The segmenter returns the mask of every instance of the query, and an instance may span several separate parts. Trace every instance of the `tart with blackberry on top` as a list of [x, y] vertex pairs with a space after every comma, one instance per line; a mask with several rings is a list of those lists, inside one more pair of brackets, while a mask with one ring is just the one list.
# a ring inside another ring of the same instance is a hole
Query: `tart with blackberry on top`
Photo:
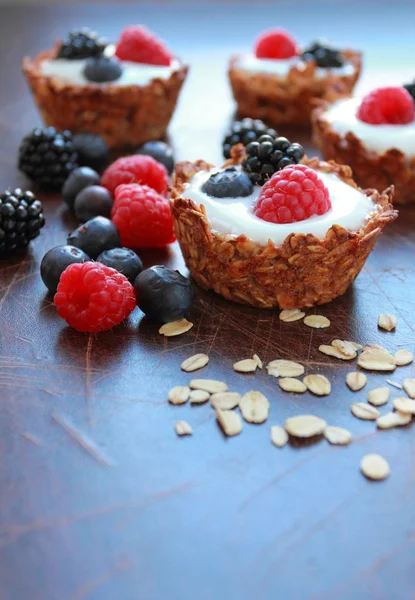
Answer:
[[230, 61], [229, 77], [234, 97], [238, 107], [238, 112], [241, 117], [249, 117], [260, 119], [273, 126], [282, 124], [305, 125], [310, 122], [310, 115], [316, 99], [328, 98], [333, 99], [350, 94], [360, 74], [361, 66], [361, 53], [353, 50], [338, 50], [320, 42], [315, 42], [302, 50], [286, 31], [276, 29], [262, 34], [256, 41], [253, 53], [233, 56]]
[[323, 103], [314, 110], [312, 118], [314, 143], [319, 147], [325, 160], [332, 159], [341, 164], [348, 164], [352, 169], [353, 175], [359, 185], [381, 189], [391, 185], [395, 186], [394, 202], [398, 204], [415, 203], [415, 84], [402, 87], [388, 87], [375, 89], [363, 98], [355, 98], [341, 99], [330, 105]]
[[172, 54], [165, 44], [143, 26], [133, 26], [125, 28], [116, 46], [108, 43], [87, 29], [70, 33], [66, 41], [57, 43], [53, 48], [42, 52], [34, 58], [24, 58], [23, 70], [45, 124], [53, 126], [60, 131], [69, 130], [75, 133], [84, 132], [100, 134], [110, 146], [118, 148], [135, 146], [164, 137], [171, 118], [182, 86], [189, 68]]
[[220, 169], [202, 160], [194, 162], [181, 162], [176, 167], [170, 203], [177, 237], [187, 265], [193, 277], [201, 287], [213, 290], [230, 300], [263, 308], [278, 307], [284, 309], [308, 307], [329, 302], [344, 293], [361, 270], [378, 237], [388, 223], [398, 216], [391, 203], [393, 187], [382, 192], [359, 189], [353, 180], [350, 167], [304, 158], [301, 146], [284, 139], [266, 135], [245, 147], [241, 144], [231, 148], [231, 158]]

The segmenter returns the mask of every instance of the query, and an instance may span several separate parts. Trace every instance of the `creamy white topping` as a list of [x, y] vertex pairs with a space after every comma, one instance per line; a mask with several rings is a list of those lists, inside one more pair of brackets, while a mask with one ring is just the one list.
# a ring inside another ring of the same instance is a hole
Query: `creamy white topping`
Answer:
[[[122, 70], [122, 74], [120, 78], [114, 81], [97, 85], [104, 86], [102, 85], [125, 86], [132, 85], [145, 86], [155, 79], [169, 79], [172, 73], [180, 69], [180, 62], [174, 58], [169, 66], [151, 65], [127, 61], [121, 61]], [[44, 75], [53, 77], [62, 82], [74, 85], [84, 85], [92, 83], [84, 76], [83, 71], [88, 59], [71, 60], [63, 59], [44, 60], [41, 66], [41, 71]], [[114, 55], [115, 47], [111, 45], [106, 48], [105, 54], [108, 58]]]
[[[287, 59], [259, 59], [253, 54], [246, 54], [239, 57], [236, 66], [241, 69], [253, 73], [259, 73], [272, 74], [282, 78], [287, 75], [291, 68], [295, 67], [299, 71], [303, 71], [307, 64], [298, 56]], [[315, 71], [317, 78], [322, 79], [326, 77], [330, 74], [335, 74], [340, 76], [351, 75], [355, 72], [355, 67], [350, 62], [346, 62], [340, 67], [323, 68], [319, 67]]]
[[415, 156], [415, 121], [404, 125], [388, 125], [386, 124], [374, 125], [363, 122], [357, 118], [356, 114], [362, 99], [354, 98], [348, 98], [336, 102], [328, 108], [323, 117], [327, 122], [331, 124], [332, 129], [342, 136], [345, 136], [348, 132], [353, 133], [356, 137], [362, 141], [367, 149], [376, 151], [380, 154], [390, 149], [397, 149], [409, 156]]
[[184, 197], [193, 200], [196, 204], [204, 206], [211, 228], [222, 235], [230, 234], [237, 235], [245, 234], [249, 239], [263, 245], [270, 241], [279, 246], [289, 234], [294, 233], [312, 234], [323, 240], [329, 228], [334, 224], [338, 224], [351, 231], [358, 231], [365, 223], [368, 217], [376, 210], [370, 198], [344, 182], [336, 174], [317, 171], [328, 190], [332, 206], [328, 212], [320, 216], [314, 216], [306, 220], [289, 224], [277, 224], [266, 222], [252, 213], [262, 188], [255, 185], [253, 193], [248, 197], [229, 198], [221, 199], [210, 196], [203, 192], [201, 188], [210, 175], [220, 169], [214, 169], [208, 172], [202, 171], [193, 176], [183, 193]]

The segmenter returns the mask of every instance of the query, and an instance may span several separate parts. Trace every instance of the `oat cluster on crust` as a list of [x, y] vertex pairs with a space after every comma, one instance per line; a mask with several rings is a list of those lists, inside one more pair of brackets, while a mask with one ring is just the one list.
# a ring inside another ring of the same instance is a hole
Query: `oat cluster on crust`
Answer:
[[40, 67], [42, 61], [56, 57], [56, 47], [39, 54], [33, 59], [26, 57], [23, 61], [22, 67], [41, 115], [46, 125], [54, 126], [59, 130], [68, 129], [74, 133], [85, 132], [101, 134], [110, 147], [120, 148], [139, 145], [145, 142], [164, 137], [178, 98], [182, 86], [187, 74], [188, 67], [184, 65], [167, 80], [155, 79], [145, 86], [130, 85], [126, 86], [88, 84], [80, 86], [61, 82], [54, 77], [42, 74]]
[[[171, 194], [171, 207], [177, 237], [187, 265], [193, 277], [202, 288], [211, 289], [232, 301], [263, 308], [277, 307], [284, 309], [308, 307], [329, 302], [344, 293], [361, 270], [378, 237], [386, 225], [398, 216], [392, 205], [393, 186], [381, 193], [376, 190], [368, 189], [363, 192], [372, 199], [374, 211], [359, 232], [351, 232], [338, 225], [332, 225], [323, 240], [309, 234], [290, 234], [278, 248], [270, 242], [266, 245], [254, 243], [245, 236], [221, 235], [211, 230], [203, 205], [199, 206], [185, 197], [185, 185], [196, 172], [210, 169], [213, 165], [201, 160], [194, 162], [182, 162], [177, 165]], [[349, 185], [356, 187], [350, 167], [304, 158], [303, 163], [311, 167], [336, 174]]]
[[329, 123], [324, 119], [324, 114], [328, 107], [328, 103], [323, 102], [312, 112], [313, 142], [320, 150], [325, 160], [333, 160], [337, 163], [350, 165], [354, 178], [360, 186], [378, 189], [384, 189], [389, 186], [393, 185], [395, 189], [394, 194], [394, 204], [400, 204], [415, 203], [415, 157], [409, 158], [403, 153], [395, 148], [380, 154], [366, 148], [360, 139], [350, 132], [343, 136], [334, 131]]
[[260, 119], [272, 126], [283, 124], [304, 125], [309, 124], [311, 113], [317, 100], [326, 99], [331, 101], [351, 94], [360, 74], [362, 58], [361, 53], [353, 50], [345, 50], [340, 54], [354, 66], [354, 72], [350, 75], [339, 75], [335, 73], [335, 69], [329, 70], [325, 78], [318, 78], [316, 74], [317, 66], [309, 61], [303, 70], [292, 66], [286, 77], [282, 78], [273, 74], [259, 73], [251, 73], [237, 67], [238, 56], [231, 57], [228, 73], [234, 97], [238, 107], [238, 112], [241, 117], [250, 117]]

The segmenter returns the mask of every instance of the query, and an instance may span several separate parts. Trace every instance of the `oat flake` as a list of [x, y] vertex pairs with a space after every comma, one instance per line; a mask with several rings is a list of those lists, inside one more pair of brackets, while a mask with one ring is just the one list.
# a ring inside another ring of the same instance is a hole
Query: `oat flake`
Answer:
[[242, 430], [243, 426], [242, 421], [239, 414], [231, 410], [226, 410], [216, 409], [216, 415], [217, 419], [224, 432], [227, 436], [231, 436], [238, 435]]
[[380, 415], [379, 411], [373, 406], [363, 402], [357, 402], [351, 405], [351, 411], [354, 416], [360, 419], [365, 420], [376, 420]]
[[388, 462], [384, 458], [379, 455], [375, 454], [368, 454], [363, 457], [361, 461], [360, 466], [362, 472], [368, 479], [375, 480], [382, 480], [388, 477], [390, 473], [390, 468]]
[[378, 326], [382, 329], [390, 332], [390, 331], [394, 330], [397, 324], [397, 318], [395, 315], [383, 313], [379, 315], [378, 320]]
[[335, 445], [346, 445], [350, 443], [352, 439], [352, 434], [347, 430], [343, 428], [334, 426], [327, 426], [324, 432], [324, 437], [328, 440], [330, 444]]
[[308, 438], [322, 434], [327, 426], [327, 423], [322, 419], [313, 415], [301, 415], [292, 417], [286, 420], [284, 426], [288, 434], [300, 438]]
[[242, 398], [239, 404], [239, 407], [242, 413], [243, 418], [248, 422], [257, 424], [262, 423], [267, 420], [269, 411], [270, 404], [264, 395], [257, 391], [248, 391]]
[[224, 410], [230, 410], [238, 406], [242, 398], [241, 394], [234, 392], [220, 392], [212, 395], [210, 399], [213, 407]]
[[330, 326], [330, 320], [327, 318], [323, 316], [319, 315], [310, 315], [306, 317], [305, 317], [303, 322], [306, 325], [313, 328], [326, 328]]
[[193, 327], [193, 323], [190, 322], [183, 318], [176, 321], [164, 324], [159, 330], [159, 333], [167, 337], [177, 336], [187, 332]]
[[193, 431], [191, 426], [190, 425], [190, 424], [185, 421], [181, 420], [175, 422], [175, 430], [178, 436], [192, 435]]
[[287, 444], [289, 438], [287, 433], [284, 428], [283, 428], [279, 426], [275, 425], [270, 427], [270, 435], [272, 443], [276, 446], [280, 448], [281, 448]]
[[304, 393], [307, 389], [306, 385], [301, 381], [297, 379], [289, 377], [279, 378], [278, 383], [281, 388], [285, 391], [295, 393]]
[[304, 377], [303, 381], [309, 390], [316, 395], [321, 396], [329, 395], [331, 391], [331, 385], [329, 380], [325, 376], [318, 374], [311, 374]]
[[366, 385], [367, 381], [367, 377], [364, 373], [358, 372], [351, 372], [346, 375], [346, 383], [349, 388], [353, 391], [358, 391], [362, 389]]
[[390, 389], [387, 387], [379, 387], [381, 388], [376, 388], [368, 392], [368, 402], [375, 406], [381, 406], [385, 404], [389, 401], [390, 395]]
[[303, 319], [304, 315], [306, 314], [298, 309], [294, 309], [288, 310], [287, 309], [281, 311], [279, 317], [280, 320], [284, 322], [294, 322]]
[[190, 391], [189, 387], [185, 386], [175, 386], [169, 391], [168, 395], [168, 399], [171, 404], [176, 405], [180, 405], [186, 403], [188, 400], [190, 395]]
[[209, 357], [205, 354], [201, 353], [192, 356], [183, 361], [181, 365], [181, 369], [187, 372], [195, 371], [207, 365], [209, 361]]

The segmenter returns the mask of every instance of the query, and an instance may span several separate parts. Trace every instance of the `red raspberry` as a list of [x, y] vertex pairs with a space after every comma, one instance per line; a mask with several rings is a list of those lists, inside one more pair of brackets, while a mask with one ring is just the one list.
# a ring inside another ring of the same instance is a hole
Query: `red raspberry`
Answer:
[[364, 97], [357, 112], [357, 117], [362, 121], [367, 123], [376, 125], [381, 124], [407, 124], [413, 121], [415, 117], [415, 107], [413, 98], [405, 88], [401, 87], [385, 87], [376, 89]]
[[131, 26], [125, 28], [122, 33], [120, 40], [117, 45], [115, 54], [121, 60], [148, 64], [169, 66], [173, 57], [166, 45], [144, 26]]
[[77, 263], [69, 265], [62, 274], [54, 298], [54, 303], [58, 310], [59, 315], [71, 326], [79, 331], [85, 331], [95, 333], [110, 329], [124, 320], [133, 310], [136, 304], [135, 296], [133, 287], [126, 277], [114, 269], [99, 263], [88, 261], [84, 263]]
[[317, 172], [303, 165], [288, 166], [274, 174], [263, 187], [254, 210], [255, 215], [264, 220], [269, 222], [282, 224], [300, 221], [307, 219], [314, 215], [321, 215], [327, 212], [331, 207], [331, 202], [329, 198], [329, 193], [322, 180], [318, 177]]
[[117, 187], [112, 212], [112, 220], [118, 229], [121, 239], [122, 245], [131, 248], [150, 248], [163, 247], [175, 241], [172, 216], [171, 217], [169, 202], [162, 196], [158, 194], [151, 188], [145, 185], [130, 184]]
[[161, 194], [165, 194], [167, 190], [168, 180], [168, 176], [166, 168], [160, 163], [151, 157], [146, 155], [131, 155], [133, 156], [121, 157], [114, 162], [106, 169], [101, 178], [101, 185], [107, 188], [113, 195], [118, 185], [133, 183], [147, 185]]
[[264, 33], [256, 40], [255, 49], [255, 54], [257, 58], [274, 59], [286, 59], [297, 55], [298, 51], [295, 40], [284, 30], [276, 29]]

